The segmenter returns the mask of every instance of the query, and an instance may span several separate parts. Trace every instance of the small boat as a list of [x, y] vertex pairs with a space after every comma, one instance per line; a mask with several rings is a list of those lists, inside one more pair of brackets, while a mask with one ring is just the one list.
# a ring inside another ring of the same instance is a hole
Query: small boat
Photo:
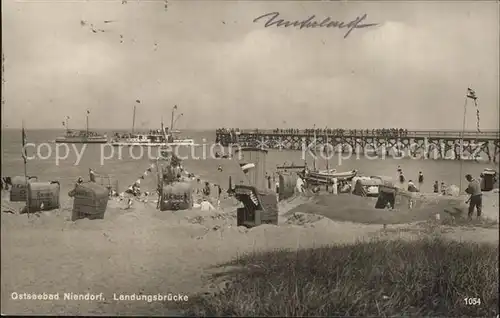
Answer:
[[276, 168], [278, 171], [283, 170], [290, 171], [288, 170], [294, 171], [298, 170], [302, 171], [302, 170], [306, 169], [306, 165], [295, 165], [293, 164], [289, 165], [285, 165], [285, 164], [281, 166], [277, 166]]
[[328, 172], [328, 173], [321, 171], [323, 172], [309, 172], [308, 175], [312, 177], [336, 178], [338, 179], [347, 180], [354, 178], [357, 174], [357, 170], [351, 170], [353, 171], [341, 172]]
[[314, 173], [316, 173], [320, 175], [331, 176], [329, 175], [336, 174], [336, 169], [330, 169], [328, 170], [320, 170]]
[[353, 179], [357, 174], [357, 170], [353, 170], [346, 172], [337, 172], [325, 174], [325, 173], [314, 172], [298, 173], [302, 178], [311, 183], [329, 184], [333, 184], [333, 179], [337, 179], [337, 181], [349, 181]]
[[246, 164], [242, 166], [241, 165], [241, 169], [245, 172], [249, 170], [250, 169], [255, 168], [255, 164], [253, 163], [249, 163], [247, 164]]

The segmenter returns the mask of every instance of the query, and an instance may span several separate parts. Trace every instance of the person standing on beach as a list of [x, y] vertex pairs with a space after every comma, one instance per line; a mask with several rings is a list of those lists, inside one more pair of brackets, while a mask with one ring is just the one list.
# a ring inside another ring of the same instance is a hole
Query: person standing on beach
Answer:
[[469, 220], [472, 219], [473, 212], [476, 207], [477, 215], [477, 219], [480, 219], [482, 211], [482, 194], [481, 190], [480, 183], [476, 180], [468, 173], [465, 177], [469, 184], [465, 192], [470, 194], [470, 198], [465, 202], [469, 204], [468, 214]]
[[199, 178], [197, 178], [196, 194], [199, 194], [200, 192], [201, 179]]
[[442, 195], [446, 195], [446, 186], [444, 182], [441, 182], [441, 193]]
[[[407, 189], [410, 193], [414, 193], [419, 192], [415, 185], [412, 181], [413, 180], [409, 180]], [[412, 196], [409, 200], [409, 209], [412, 209], [415, 204], [415, 201]]]
[[412, 181], [413, 180], [409, 180], [408, 183], [407, 191], [408, 190], [410, 192], [419, 192], [419, 191], [415, 185]]
[[433, 186], [434, 191], [432, 192], [436, 193], [439, 193], [439, 185], [438, 181], [435, 181], [434, 185]]
[[404, 172], [400, 171], [399, 179], [400, 183], [404, 183], [405, 182], [405, 178], [403, 173]]
[[90, 182], [96, 182], [95, 176], [96, 178], [95, 171], [94, 173], [93, 169], [89, 168], [89, 176]]
[[419, 186], [420, 188], [423, 183], [424, 181], [424, 176], [422, 172], [423, 171], [420, 171], [418, 176], [418, 180]]
[[220, 208], [220, 204], [221, 200], [220, 202], [221, 199], [222, 189], [220, 185], [217, 185], [218, 191], [217, 204], [217, 208]]
[[211, 193], [211, 191], [209, 182], [205, 182], [205, 186], [202, 191], [204, 196], [207, 197], [209, 197]]

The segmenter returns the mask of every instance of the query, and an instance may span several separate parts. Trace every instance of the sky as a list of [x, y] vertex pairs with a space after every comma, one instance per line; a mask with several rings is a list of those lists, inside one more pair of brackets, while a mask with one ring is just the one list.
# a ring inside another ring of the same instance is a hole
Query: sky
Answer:
[[[177, 114], [184, 113], [175, 123], [178, 129], [210, 129], [222, 127], [258, 128], [310, 128], [314, 127], [351, 128], [462, 129], [466, 89], [471, 86], [477, 93], [481, 129], [498, 129], [499, 107], [499, 3], [495, 1], [394, 2], [232, 1], [169, 1], [167, 10], [163, 1], [135, 0], [122, 5], [121, 0], [23, 0], [3, 0], [2, 5], [2, 48], [5, 59], [2, 118], [2, 127], [20, 127], [22, 122], [29, 128], [61, 128], [65, 117], [70, 116], [70, 127], [85, 127], [86, 110], [90, 110], [89, 125], [96, 129], [132, 129], [133, 105], [137, 106], [135, 128], [159, 128], [161, 117], [169, 123], [172, 106], [179, 105]], [[345, 29], [264, 27], [264, 19], [254, 22], [255, 18], [270, 12], [279, 12], [281, 19], [302, 21], [314, 14], [319, 23], [325, 18], [348, 22], [367, 13], [364, 23], [378, 23], [373, 27], [356, 29], [345, 39]], [[477, 119], [474, 103], [470, 99], [466, 108], [466, 129], [476, 130]]]

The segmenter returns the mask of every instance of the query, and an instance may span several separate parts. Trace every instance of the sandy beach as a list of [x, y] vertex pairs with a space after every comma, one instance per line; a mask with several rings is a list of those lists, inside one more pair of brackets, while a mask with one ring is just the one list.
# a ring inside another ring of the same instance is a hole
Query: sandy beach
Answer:
[[[438, 235], [457, 240], [468, 240], [498, 244], [498, 227], [488, 228], [468, 226], [429, 226], [428, 222], [387, 225], [385, 229], [381, 224], [363, 224], [331, 220], [334, 215], [328, 217], [297, 211], [314, 206], [313, 199], [303, 197], [280, 203], [280, 226], [265, 225], [250, 229], [236, 226], [234, 202], [228, 201], [224, 210], [206, 212], [197, 210], [170, 212], [157, 212], [154, 203], [134, 202], [132, 209], [124, 210], [125, 203], [110, 199], [104, 220], [86, 220], [70, 221], [72, 199], [62, 198], [62, 209], [29, 216], [2, 212], [1, 226], [2, 252], [2, 313], [7, 314], [152, 315], [172, 315], [177, 312], [167, 309], [175, 307], [174, 301], [116, 300], [133, 294], [154, 295], [192, 295], [196, 293], [217, 291], [220, 284], [208, 282], [209, 275], [214, 272], [214, 265], [231, 260], [238, 255], [252, 251], [288, 248], [316, 247], [334, 243], [349, 243], [376, 238], [399, 238], [410, 239], [428, 235]], [[23, 293], [48, 294], [60, 294], [60, 300], [28, 300], [12, 299]], [[102, 299], [90, 300], [63, 300], [64, 293], [102, 295]], [[339, 203], [345, 204], [347, 199], [338, 197]]]

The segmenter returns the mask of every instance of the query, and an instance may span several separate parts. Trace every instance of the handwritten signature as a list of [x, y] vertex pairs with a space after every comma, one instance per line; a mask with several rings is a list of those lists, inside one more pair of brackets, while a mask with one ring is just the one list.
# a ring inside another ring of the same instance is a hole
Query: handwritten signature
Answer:
[[355, 19], [347, 23], [340, 21], [335, 21], [328, 17], [319, 22], [315, 20], [316, 16], [314, 14], [307, 19], [301, 21], [297, 20], [293, 21], [287, 21], [283, 19], [278, 19], [280, 12], [270, 12], [272, 13], [267, 13], [256, 18], [252, 21], [255, 23], [264, 18], [267, 18], [267, 21], [264, 25], [266, 28], [271, 26], [276, 25], [276, 27], [299, 27], [299, 29], [308, 28], [348, 28], [348, 30], [344, 36], [345, 39], [354, 29], [366, 28], [376, 26], [379, 24], [377, 23], [361, 24], [362, 21], [366, 19], [367, 15], [366, 13], [362, 16]]

